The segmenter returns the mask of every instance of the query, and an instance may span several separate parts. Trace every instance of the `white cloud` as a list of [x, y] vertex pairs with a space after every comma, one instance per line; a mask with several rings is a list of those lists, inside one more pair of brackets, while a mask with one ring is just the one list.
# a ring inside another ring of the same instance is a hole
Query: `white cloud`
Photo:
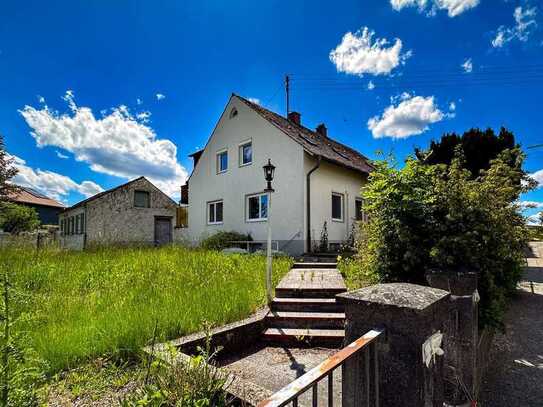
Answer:
[[374, 81], [369, 81], [367, 87], [368, 90], [372, 90], [375, 89], [376, 86], [375, 85], [373, 82]]
[[58, 158], [64, 159], [68, 159], [69, 157], [61, 152], [57, 150], [55, 150], [55, 152]]
[[364, 26], [362, 29], [354, 33], [349, 32], [344, 35], [341, 42], [329, 55], [330, 60], [335, 64], [337, 71], [362, 76], [363, 74], [382, 75], [388, 75], [395, 68], [412, 55], [411, 51], [402, 54], [402, 41], [397, 37], [392, 45], [385, 38], [377, 38], [373, 40], [375, 32]]
[[467, 58], [461, 66], [463, 69], [465, 73], [472, 73], [473, 71], [473, 63], [471, 58]]
[[142, 105], [143, 101], [142, 99], [138, 98], [136, 100], [137, 105]]
[[72, 92], [67, 92], [64, 98], [72, 110], [69, 114], [60, 114], [45, 107], [38, 109], [27, 105], [20, 112], [32, 130], [31, 134], [35, 139], [39, 147], [48, 146], [55, 146], [74, 154], [76, 160], [88, 163], [93, 171], [112, 175], [127, 179], [131, 179], [144, 175], [168, 194], [176, 194], [187, 177], [187, 171], [177, 162], [177, 147], [172, 141], [165, 139], [158, 139], [153, 129], [144, 123], [145, 117], [139, 119], [133, 116], [125, 105], [112, 109], [110, 113], [97, 119], [90, 108], [77, 106]]
[[493, 47], [500, 48], [506, 44], [516, 39], [522, 42], [527, 42], [533, 31], [537, 26], [536, 18], [537, 12], [536, 7], [526, 8], [525, 10], [521, 5], [515, 9], [513, 14], [515, 21], [515, 26], [509, 27], [502, 26], [498, 28], [495, 38], [491, 42]]
[[528, 209], [543, 208], [543, 202], [533, 201], [518, 201], [518, 205], [522, 208], [520, 209]]
[[427, 16], [432, 16], [436, 14], [438, 10], [446, 10], [449, 17], [455, 17], [465, 12], [466, 11], [475, 7], [480, 3], [480, 0], [389, 0], [392, 6], [397, 12], [407, 7], [417, 7], [420, 12], [426, 12]]
[[539, 212], [537, 213], [526, 217], [526, 224], [534, 226], [541, 225], [540, 216], [541, 212]]
[[449, 106], [449, 110], [452, 112], [456, 111], [456, 103], [453, 101], [454, 102], [450, 102]]
[[37, 95], [38, 102], [41, 104], [44, 104], [45, 102], [45, 98], [43, 96], [39, 95]]
[[158, 93], [156, 95], [156, 99], [159, 101], [165, 99], [166, 96], [164, 94]]
[[148, 111], [144, 111], [136, 114], [136, 118], [143, 123], [147, 123], [150, 121], [151, 113]]
[[50, 197], [59, 200], [64, 200], [72, 191], [77, 192], [86, 197], [91, 196], [103, 191], [102, 187], [91, 181], [84, 181], [79, 184], [69, 177], [50, 171], [38, 169], [36, 170], [26, 165], [26, 161], [16, 156], [12, 156], [14, 159], [14, 165], [19, 171], [12, 181], [18, 185], [30, 187], [40, 191]]
[[260, 105], [261, 105], [261, 103], [260, 99], [256, 98], [248, 98], [249, 101], [255, 104]]
[[[443, 113], [436, 104], [433, 96], [428, 97], [414, 96], [404, 93], [398, 97], [394, 98], [391, 105], [387, 107], [382, 115], [373, 117], [368, 120], [368, 129], [371, 130], [374, 138], [390, 137], [396, 139], [406, 138], [411, 136], [420, 134], [428, 130], [430, 124], [438, 122], [446, 118], [454, 116], [454, 113]], [[401, 101], [398, 105], [394, 105], [397, 101]]]
[[536, 173], [529, 174], [529, 176], [537, 182], [537, 188], [541, 188], [539, 187], [543, 186], [543, 169], [535, 172]]

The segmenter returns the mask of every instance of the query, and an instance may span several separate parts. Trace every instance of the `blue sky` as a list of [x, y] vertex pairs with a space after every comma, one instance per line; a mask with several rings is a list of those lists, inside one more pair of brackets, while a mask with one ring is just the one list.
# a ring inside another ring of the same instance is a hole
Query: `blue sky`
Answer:
[[[283, 77], [288, 72], [292, 78], [292, 108], [302, 113], [302, 123], [311, 128], [324, 121], [331, 136], [375, 159], [377, 150], [395, 153], [401, 161], [415, 146], [426, 147], [431, 139], [452, 131], [461, 132], [472, 127], [509, 127], [523, 146], [543, 143], [540, 96], [543, 88], [543, 1], [537, 0], [368, 0], [324, 2], [278, 1], [72, 1], [4, 1], [0, 26], [0, 130], [21, 171], [18, 181], [29, 183], [67, 203], [73, 203], [103, 188], [107, 189], [139, 175], [146, 175], [172, 195], [192, 168], [188, 155], [204, 145], [232, 91], [257, 100], [266, 107], [284, 113]], [[534, 174], [543, 169], [543, 148], [529, 150], [526, 169]], [[542, 189], [526, 195], [525, 200], [543, 202]]]

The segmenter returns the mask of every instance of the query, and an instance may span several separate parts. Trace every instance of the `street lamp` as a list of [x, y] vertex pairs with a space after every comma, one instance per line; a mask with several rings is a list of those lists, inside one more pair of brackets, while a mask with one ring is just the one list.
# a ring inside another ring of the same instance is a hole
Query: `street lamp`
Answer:
[[275, 166], [272, 164], [270, 159], [268, 159], [268, 163], [265, 165], [263, 167], [265, 178], [267, 185], [266, 189], [263, 191], [267, 193], [268, 202], [267, 209], [267, 258], [266, 281], [267, 295], [268, 305], [273, 301], [272, 292], [272, 255], [271, 240], [272, 236], [271, 227], [271, 193], [275, 191], [272, 187], [271, 183], [273, 179], [275, 170]]

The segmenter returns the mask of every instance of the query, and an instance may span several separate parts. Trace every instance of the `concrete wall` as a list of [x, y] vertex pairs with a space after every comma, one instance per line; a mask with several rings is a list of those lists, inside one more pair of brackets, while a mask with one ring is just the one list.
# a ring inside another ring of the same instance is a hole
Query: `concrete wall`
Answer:
[[[323, 227], [324, 222], [327, 221], [328, 236], [329, 242], [341, 242], [346, 240], [356, 219], [355, 202], [356, 198], [361, 198], [361, 188], [366, 181], [366, 177], [359, 173], [322, 160], [319, 168], [311, 174], [311, 232], [313, 244], [318, 243]], [[344, 198], [344, 214], [342, 223], [332, 219], [332, 192], [343, 194]], [[304, 173], [308, 173], [317, 163], [317, 159], [305, 153], [304, 158]]]
[[[65, 212], [60, 215], [60, 220], [85, 212], [85, 230], [83, 234], [67, 235], [61, 236], [61, 245], [66, 248], [81, 249], [86, 239], [86, 245], [120, 244], [140, 243], [145, 244], [154, 244], [155, 217], [159, 216], [170, 217], [172, 224], [172, 237], [174, 242], [182, 239], [182, 229], [175, 229], [176, 204], [161, 191], [147, 180], [143, 178], [110, 192], [81, 206]], [[134, 193], [137, 190], [150, 192], [150, 208], [145, 208], [134, 207]]]
[[[196, 243], [201, 239], [222, 230], [250, 233], [254, 240], [266, 240], [267, 222], [250, 222], [246, 220], [246, 195], [261, 192], [266, 187], [262, 167], [269, 158], [276, 167], [275, 178], [273, 184], [272, 208], [273, 240], [280, 240], [280, 249], [296, 254], [303, 252], [304, 202], [304, 184], [303, 151], [302, 147], [280, 131], [237, 98], [233, 97], [228, 104], [215, 129], [200, 159], [189, 180], [189, 224], [188, 231], [191, 240]], [[223, 199], [223, 224], [207, 225], [207, 202]], [[239, 167], [239, 144], [248, 140], [252, 140], [253, 160], [251, 165]], [[228, 169], [225, 173], [217, 174], [216, 153], [224, 149], [228, 150]], [[234, 107], [238, 110], [237, 116], [230, 118], [230, 113]]]

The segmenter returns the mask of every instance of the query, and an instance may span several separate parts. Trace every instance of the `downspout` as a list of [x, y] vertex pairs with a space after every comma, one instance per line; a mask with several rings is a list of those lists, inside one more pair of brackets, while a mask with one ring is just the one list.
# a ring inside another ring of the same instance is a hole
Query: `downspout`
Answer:
[[312, 250], [311, 243], [311, 185], [310, 178], [313, 172], [317, 170], [320, 166], [321, 162], [321, 156], [317, 156], [317, 162], [315, 166], [307, 173], [306, 177], [307, 199], [306, 198], [307, 206], [306, 210], [307, 212], [307, 238], [308, 246], [307, 251], [309, 254]]

